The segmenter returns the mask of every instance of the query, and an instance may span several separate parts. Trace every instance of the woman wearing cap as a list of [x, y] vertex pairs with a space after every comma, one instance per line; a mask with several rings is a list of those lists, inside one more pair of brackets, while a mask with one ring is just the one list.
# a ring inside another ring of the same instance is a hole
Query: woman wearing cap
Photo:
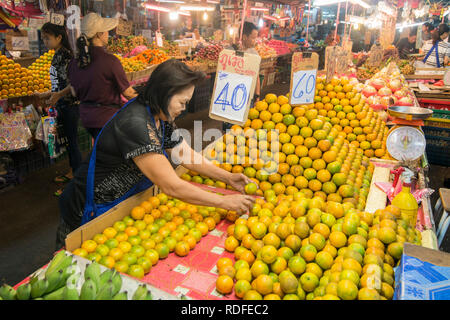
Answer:
[[118, 110], [121, 104], [121, 94], [127, 99], [135, 98], [137, 94], [129, 83], [120, 61], [113, 55], [105, 51], [105, 47], [108, 42], [108, 32], [118, 26], [118, 19], [103, 18], [96, 13], [90, 13], [83, 18], [81, 25], [81, 36], [77, 40], [77, 57], [71, 61], [68, 67], [68, 75], [74, 95], [80, 100], [80, 117], [83, 125], [92, 136], [95, 139], [104, 125]]
[[205, 159], [199, 154], [195, 153], [176, 131], [173, 121], [185, 109], [191, 98], [196, 84], [204, 80], [205, 75], [201, 72], [194, 72], [181, 62], [173, 59], [160, 64], [153, 72], [144, 88], [135, 99], [131, 100], [106, 123], [96, 139], [89, 161], [82, 164], [72, 180], [67, 186], [59, 199], [61, 218], [57, 233], [57, 249], [61, 248], [68, 233], [105, 212], [127, 198], [156, 184], [166, 194], [191, 204], [218, 207], [234, 211], [241, 214], [249, 210], [254, 200], [251, 196], [238, 194], [222, 196], [202, 190], [178, 177], [169, 161], [169, 156], [188, 169], [227, 183], [240, 192], [244, 192], [244, 186], [252, 181], [241, 173], [231, 173], [220, 168]]

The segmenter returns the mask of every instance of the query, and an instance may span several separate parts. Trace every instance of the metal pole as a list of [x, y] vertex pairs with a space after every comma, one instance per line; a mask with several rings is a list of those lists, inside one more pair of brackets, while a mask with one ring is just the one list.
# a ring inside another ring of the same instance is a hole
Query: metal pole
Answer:
[[241, 28], [240, 33], [240, 37], [239, 41], [242, 45], [243, 28], [245, 20], [247, 5], [247, 0], [244, 0], [243, 10], [242, 15]]
[[311, 2], [312, 1], [308, 0], [308, 13], [307, 20], [306, 37], [306, 43], [308, 42], [309, 28], [309, 24], [311, 9]]
[[346, 38], [347, 24], [347, 16], [348, 16], [347, 14], [348, 10], [347, 12], [348, 8], [348, 0], [346, 2], [345, 18], [344, 21], [345, 19], [344, 32], [344, 39]]
[[336, 21], [336, 25], [334, 38], [334, 42], [337, 42], [337, 34], [338, 30], [339, 20], [340, 10], [341, 4], [339, 1], [338, 5], [337, 14]]

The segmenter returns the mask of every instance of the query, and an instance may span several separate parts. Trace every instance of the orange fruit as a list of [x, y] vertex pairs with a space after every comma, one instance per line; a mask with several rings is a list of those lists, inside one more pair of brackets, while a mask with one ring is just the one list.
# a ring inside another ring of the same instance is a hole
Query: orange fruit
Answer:
[[233, 288], [233, 280], [230, 276], [224, 275], [222, 275], [218, 277], [216, 281], [216, 288], [218, 292], [225, 295], [231, 293]]
[[229, 236], [225, 241], [225, 249], [230, 252], [234, 252], [235, 250], [239, 245], [239, 243], [237, 239], [233, 236]]
[[[117, 234], [117, 230], [113, 229], [115, 228], [109, 227], [105, 229], [104, 228], [103, 234], [109, 239], [110, 239], [114, 238]], [[136, 233], [137, 235], [137, 232]]]
[[358, 292], [358, 288], [352, 281], [348, 280], [340, 280], [338, 283], [337, 287], [337, 291], [338, 297], [344, 300], [354, 300], [357, 298]]
[[94, 252], [96, 250], [97, 244], [95, 241], [91, 240], [87, 240], [83, 242], [81, 248], [85, 250], [89, 253]]

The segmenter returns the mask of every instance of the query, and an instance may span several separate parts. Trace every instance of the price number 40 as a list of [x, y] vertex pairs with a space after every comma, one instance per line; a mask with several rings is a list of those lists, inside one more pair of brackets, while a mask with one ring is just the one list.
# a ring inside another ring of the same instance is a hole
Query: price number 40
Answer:
[[236, 86], [233, 91], [231, 95], [231, 100], [228, 99], [229, 95], [228, 95], [230, 87], [230, 83], [227, 82], [219, 94], [213, 104], [222, 105], [222, 111], [225, 111], [226, 106], [231, 106], [233, 110], [238, 111], [242, 109], [246, 105], [247, 101], [247, 90], [245, 85], [241, 83]]

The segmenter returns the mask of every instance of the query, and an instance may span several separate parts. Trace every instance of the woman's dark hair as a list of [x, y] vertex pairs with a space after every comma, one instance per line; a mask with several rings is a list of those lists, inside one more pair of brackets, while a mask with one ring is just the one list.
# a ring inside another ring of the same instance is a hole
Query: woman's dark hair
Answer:
[[78, 67], [82, 69], [87, 67], [91, 62], [91, 49], [92, 47], [90, 39], [89, 39], [83, 34], [77, 39], [76, 43], [77, 51], [77, 56], [76, 56], [78, 64]]
[[72, 54], [73, 54], [73, 52], [69, 42], [67, 32], [65, 27], [47, 22], [42, 26], [41, 31], [43, 33], [51, 35], [55, 37], [60, 36], [61, 36], [61, 45], [66, 49]]
[[170, 59], [161, 64], [154, 70], [143, 89], [138, 93], [137, 101], [142, 104], [150, 107], [152, 114], [159, 114], [161, 110], [166, 116], [170, 117], [168, 110], [168, 105], [171, 97], [186, 88], [193, 85], [195, 86], [199, 84], [204, 80], [206, 75], [203, 72], [191, 70], [187, 65], [180, 61], [174, 59]]
[[448, 33], [449, 31], [449, 26], [446, 24], [440, 24], [438, 28], [432, 33], [432, 39], [433, 45], [434, 45], [439, 42], [442, 41], [441, 37], [444, 33]]

